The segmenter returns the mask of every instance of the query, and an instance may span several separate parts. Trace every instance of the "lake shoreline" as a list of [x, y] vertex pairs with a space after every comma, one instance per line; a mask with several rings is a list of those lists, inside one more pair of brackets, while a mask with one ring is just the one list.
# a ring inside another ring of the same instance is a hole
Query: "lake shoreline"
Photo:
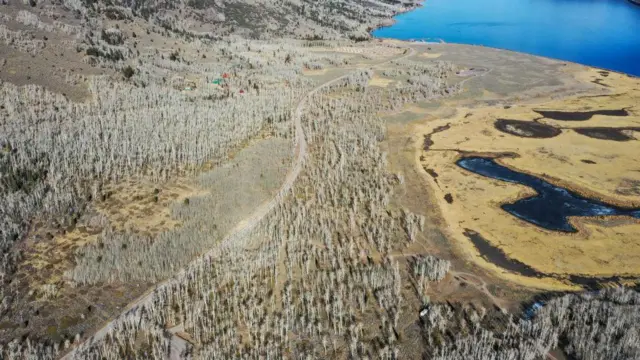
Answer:
[[442, 40], [439, 42], [431, 42], [423, 40], [406, 40], [387, 37], [375, 37], [375, 39], [386, 41], [395, 41], [411, 43], [413, 45], [419, 45], [426, 46], [430, 45], [451, 46], [453, 45], [458, 46], [467, 46], [490, 49], [518, 54], [522, 54], [536, 57], [556, 62], [562, 63], [566, 66], [569, 65], [582, 66], [582, 67], [605, 71], [632, 78], [640, 78], [640, 75], [637, 75], [623, 72], [618, 70], [580, 63], [562, 59], [514, 50], [477, 44], [471, 44], [451, 42], [446, 42]]
[[[421, 0], [414, 5], [397, 12], [390, 18], [389, 18], [383, 22], [379, 23], [376, 25], [371, 27], [368, 33], [372, 40], [375, 39], [384, 39], [380, 37], [376, 37], [373, 33], [378, 30], [394, 26], [397, 22], [396, 17], [400, 15], [408, 13], [414, 11], [423, 7], [425, 0]], [[400, 40], [398, 39], [392, 39], [395, 40]]]
[[[545, 0], [534, 5], [519, 4], [513, 16], [498, 10], [508, 8], [505, 0], [491, 0], [497, 11], [488, 13], [481, 5], [476, 5], [468, 0], [461, 0], [453, 4], [442, 0], [433, 0], [394, 15], [393, 21], [384, 22], [369, 32], [372, 37], [378, 39], [391, 39], [416, 42], [425, 41], [439, 41], [447, 43], [481, 46], [529, 54], [583, 65], [636, 77], [640, 77], [640, 39], [636, 31], [640, 22], [640, 11], [635, 5], [640, 5], [640, 0], [629, 0], [632, 4], [612, 0], [608, 0], [598, 5], [598, 9], [605, 7], [607, 15], [591, 15], [590, 8], [579, 7], [555, 0]], [[557, 14], [561, 12], [572, 11], [577, 12], [566, 21], [557, 21]], [[549, 14], [549, 16], [529, 22], [531, 13]], [[579, 20], [587, 15], [594, 21], [584, 22]], [[517, 39], [528, 39], [523, 42]]]

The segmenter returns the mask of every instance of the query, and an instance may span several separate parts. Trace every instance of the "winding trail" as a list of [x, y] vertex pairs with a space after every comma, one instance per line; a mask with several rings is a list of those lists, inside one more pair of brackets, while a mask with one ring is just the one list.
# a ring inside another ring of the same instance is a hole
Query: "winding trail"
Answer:
[[[497, 296], [493, 295], [489, 289], [486, 281], [477, 275], [471, 273], [458, 271], [451, 269], [446, 273], [449, 274], [458, 280], [462, 280], [482, 293], [494, 304], [504, 312], [505, 311], [505, 301]], [[420, 244], [425, 250], [425, 252], [416, 252], [393, 254], [389, 255], [391, 259], [411, 257], [417, 257], [425, 254], [429, 254], [429, 251], [421, 244]]]
[[[501, 311], [505, 312], [505, 305], [503, 300], [499, 298], [492, 294], [489, 290], [487, 286], [487, 282], [480, 277], [471, 273], [452, 270], [451, 272], [452, 276], [456, 277], [465, 281], [470, 285], [486, 295]], [[473, 283], [470, 279], [474, 279]]]
[[[270, 211], [274, 209], [289, 192], [300, 173], [307, 153], [307, 143], [301, 121], [306, 102], [323, 89], [339, 82], [351, 75], [351, 72], [317, 86], [300, 99], [293, 112], [293, 119], [295, 130], [294, 150], [296, 154], [294, 162], [278, 192], [271, 200], [262, 204], [247, 218], [236, 225], [217, 247], [206, 252], [170, 278], [157, 284], [153, 289], [149, 289], [146, 293], [123, 309], [121, 313], [102, 327], [94, 334], [72, 348], [59, 359], [66, 360], [76, 359], [76, 353], [79, 348], [101, 340], [114, 328], [121, 317], [129, 313], [140, 310], [147, 305], [152, 304], [155, 291], [162, 290], [180, 282], [191, 270], [196, 268], [215, 255], [219, 246], [232, 242], [249, 234]], [[416, 51], [411, 47], [406, 47], [404, 54], [356, 69], [373, 68], [390, 62], [404, 59], [414, 55]]]

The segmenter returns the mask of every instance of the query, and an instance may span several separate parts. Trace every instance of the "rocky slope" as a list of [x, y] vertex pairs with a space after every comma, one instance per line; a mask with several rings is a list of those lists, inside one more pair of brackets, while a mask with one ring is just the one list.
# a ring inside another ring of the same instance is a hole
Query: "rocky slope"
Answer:
[[[353, 0], [349, 1], [331, 0], [327, 1], [299, 0], [182, 0], [175, 1], [161, 0], [144, 0], [140, 1], [124, 0], [107, 1], [99, 0], [63, 0], [63, 6], [72, 10], [88, 20], [100, 14], [112, 19], [136, 17], [143, 18], [152, 23], [172, 31], [203, 33], [218, 37], [231, 34], [235, 34], [264, 39], [276, 36], [292, 36], [306, 38], [322, 38], [327, 39], [349, 37], [356, 39], [367, 39], [369, 30], [388, 23], [390, 17], [397, 13], [411, 9], [417, 5], [418, 0]], [[38, 0], [30, 0], [34, 7], [41, 7]]]

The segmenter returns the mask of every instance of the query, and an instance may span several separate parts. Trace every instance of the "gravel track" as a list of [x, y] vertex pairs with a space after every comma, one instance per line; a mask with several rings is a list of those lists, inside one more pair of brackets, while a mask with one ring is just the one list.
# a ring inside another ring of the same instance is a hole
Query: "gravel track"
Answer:
[[[351, 74], [349, 73], [319, 85], [313, 89], [299, 101], [293, 113], [293, 118], [295, 129], [295, 137], [294, 146], [296, 155], [293, 164], [277, 194], [270, 200], [260, 205], [253, 214], [236, 225], [222, 241], [220, 245], [225, 246], [249, 234], [270, 211], [274, 209], [289, 192], [301, 171], [307, 152], [307, 143], [301, 121], [302, 116], [307, 100], [325, 88], [339, 82]], [[122, 316], [128, 313], [137, 311], [152, 303], [155, 290], [161, 290], [179, 281], [191, 271], [218, 253], [213, 249], [205, 253], [178, 272], [171, 278], [160, 283], [123, 309], [121, 313], [114, 319], [110, 321], [94, 334], [75, 346], [66, 354], [59, 359], [66, 360], [76, 359], [76, 352], [78, 348], [103, 339], [116, 324]], [[415, 55], [415, 49], [408, 47], [402, 55], [370, 65], [371, 68]]]

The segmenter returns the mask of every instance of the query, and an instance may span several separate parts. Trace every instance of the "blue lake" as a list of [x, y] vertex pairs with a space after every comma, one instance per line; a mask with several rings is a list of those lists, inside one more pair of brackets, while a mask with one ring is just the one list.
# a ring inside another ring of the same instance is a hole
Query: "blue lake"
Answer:
[[625, 0], [427, 0], [421, 8], [397, 16], [395, 25], [374, 31], [373, 36], [406, 40], [444, 41], [454, 43], [481, 45], [506, 49], [554, 58], [617, 71], [640, 76], [640, 6]]

